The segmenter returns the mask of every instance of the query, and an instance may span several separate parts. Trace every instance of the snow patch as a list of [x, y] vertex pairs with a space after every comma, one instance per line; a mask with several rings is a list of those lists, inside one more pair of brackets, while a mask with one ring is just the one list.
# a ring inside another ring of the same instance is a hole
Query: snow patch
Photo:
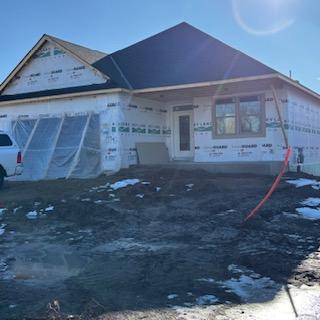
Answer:
[[178, 294], [169, 294], [167, 297], [169, 300], [174, 299], [178, 297]]
[[51, 205], [47, 207], [47, 209], [46, 207], [44, 211], [46, 212], [53, 211], [54, 210], [54, 206]]
[[274, 281], [267, 277], [253, 278], [247, 275], [241, 275], [238, 279], [232, 278], [228, 280], [223, 282], [224, 285], [230, 289], [230, 291], [234, 293], [240, 297], [245, 302], [255, 298], [257, 292], [260, 292], [261, 294], [268, 293], [275, 290], [276, 284]]
[[300, 208], [296, 208], [296, 210], [300, 216], [301, 215], [304, 218], [312, 220], [315, 220], [320, 219], [320, 209], [316, 209], [307, 207], [302, 207]]
[[122, 180], [114, 183], [110, 185], [110, 188], [114, 190], [117, 190], [121, 188], [124, 188], [130, 185], [134, 185], [140, 182], [140, 180], [138, 179], [124, 179], [126, 180]]
[[16, 214], [18, 210], [22, 209], [22, 206], [20, 206], [13, 209], [13, 214]]
[[213, 283], [216, 281], [212, 278], [199, 278], [201, 279], [197, 279], [197, 281], [204, 282]]
[[105, 202], [104, 200], [96, 200], [95, 199], [94, 204], [101, 204]]
[[0, 215], [4, 214], [5, 212], [5, 211], [9, 210], [6, 208], [0, 208]]
[[296, 188], [307, 186], [309, 185], [318, 187], [320, 184], [317, 180], [311, 179], [299, 178], [301, 179], [293, 180], [287, 180], [286, 182], [290, 184], [292, 184], [296, 186]]
[[38, 216], [38, 214], [36, 210], [32, 211], [31, 211], [26, 214], [26, 217], [29, 219], [36, 219]]
[[316, 198], [310, 197], [305, 200], [301, 202], [301, 204], [307, 206], [316, 207], [320, 205], [320, 198]]
[[137, 199], [138, 198], [142, 198], [140, 199], [144, 198], [144, 194], [136, 194]]
[[5, 231], [5, 228], [6, 224], [1, 224], [0, 227], [0, 235], [3, 235]]
[[0, 259], [0, 272], [4, 272], [8, 269], [8, 265], [5, 259]]

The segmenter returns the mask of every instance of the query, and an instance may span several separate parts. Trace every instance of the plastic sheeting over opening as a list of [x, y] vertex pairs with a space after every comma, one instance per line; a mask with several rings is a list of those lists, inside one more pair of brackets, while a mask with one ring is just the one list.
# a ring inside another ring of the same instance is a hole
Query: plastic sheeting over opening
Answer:
[[100, 116], [97, 114], [89, 114], [87, 115], [56, 117], [33, 119], [20, 119], [13, 122], [12, 126], [15, 139], [20, 147], [23, 151], [24, 159], [24, 173], [18, 180], [31, 180], [52, 179], [73, 177], [84, 178], [93, 177], [98, 175], [102, 172], [101, 165], [100, 134]]

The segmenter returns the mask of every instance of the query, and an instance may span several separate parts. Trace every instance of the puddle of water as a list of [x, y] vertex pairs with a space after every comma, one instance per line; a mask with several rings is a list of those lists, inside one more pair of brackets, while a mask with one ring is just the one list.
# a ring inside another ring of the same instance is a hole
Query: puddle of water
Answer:
[[63, 245], [55, 245], [44, 242], [40, 243], [32, 243], [28, 242], [15, 247], [14, 251], [6, 253], [11, 258], [7, 264], [8, 266], [4, 272], [2, 272], [2, 278], [6, 280], [12, 279], [18, 281], [24, 281], [25, 284], [34, 285], [49, 286], [65, 280], [80, 273], [85, 267], [88, 262], [88, 258], [84, 258], [78, 253]]

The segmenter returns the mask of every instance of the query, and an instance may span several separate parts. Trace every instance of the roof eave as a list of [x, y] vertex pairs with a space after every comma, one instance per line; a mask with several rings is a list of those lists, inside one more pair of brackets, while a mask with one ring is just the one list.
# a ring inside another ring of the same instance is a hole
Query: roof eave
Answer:
[[165, 91], [171, 90], [182, 89], [201, 87], [211, 86], [232, 83], [247, 81], [261, 80], [266, 79], [275, 78], [279, 75], [275, 73], [273, 74], [263, 75], [259, 76], [243, 77], [230, 79], [210, 81], [202, 82], [168, 86], [155, 87], [149, 88], [137, 89], [133, 90], [133, 93], [137, 94], [142, 93], [147, 93]]
[[278, 78], [285, 82], [302, 91], [310, 95], [319, 100], [320, 100], [320, 94], [312, 90], [298, 82], [282, 74], [278, 74]]
[[90, 90], [86, 91], [73, 93], [69, 93], [54, 95], [50, 95], [41, 97], [25, 98], [18, 99], [14, 100], [0, 101], [0, 107], [2, 106], [6, 106], [14, 104], [28, 103], [46, 101], [56, 99], [76, 98], [79, 97], [105, 94], [118, 93], [122, 92], [125, 93], [130, 93], [130, 90], [125, 89], [121, 88], [113, 88], [111, 89]]
[[319, 100], [320, 100], [320, 95], [314, 91], [304, 86], [298, 82], [282, 74], [278, 73], [271, 73], [271, 74], [256, 76], [235, 78], [231, 79], [223, 80], [211, 81], [195, 83], [185, 84], [170, 86], [165, 86], [148, 88], [138, 89], [133, 90], [134, 95], [135, 94], [148, 93], [184, 89], [210, 86], [221, 85], [240, 82], [245, 81], [255, 81], [269, 79], [279, 79], [308, 94]]

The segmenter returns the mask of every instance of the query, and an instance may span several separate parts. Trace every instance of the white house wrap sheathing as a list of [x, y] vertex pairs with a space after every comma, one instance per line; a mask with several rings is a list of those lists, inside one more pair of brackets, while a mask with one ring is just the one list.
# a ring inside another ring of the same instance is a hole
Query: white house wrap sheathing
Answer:
[[[199, 162], [210, 163], [215, 162], [219, 163], [238, 162], [277, 161], [283, 161], [286, 152], [284, 139], [281, 131], [280, 120], [277, 112], [271, 90], [264, 92], [265, 116], [264, 120], [265, 130], [265, 135], [258, 137], [250, 137], [220, 138], [214, 135], [214, 123], [213, 118], [214, 106], [213, 97], [201, 97], [187, 100], [182, 103], [177, 102], [168, 104], [168, 118], [172, 119], [175, 112], [173, 106], [193, 105], [194, 123], [194, 162]], [[278, 94], [281, 99], [281, 110], [283, 119], [287, 119], [287, 100], [285, 91], [278, 91]], [[174, 131], [172, 137], [170, 144], [174, 145]], [[248, 93], [249, 96], [254, 94]], [[170, 124], [174, 128], [173, 123]]]
[[[216, 138], [213, 132], [214, 128], [213, 114], [214, 106], [212, 97], [193, 98], [183, 102], [161, 103], [156, 101], [134, 97], [127, 94], [105, 94], [68, 99], [56, 99], [48, 101], [30, 103], [18, 101], [16, 105], [0, 106], [0, 129], [11, 130], [24, 153], [25, 172], [21, 178], [25, 180], [52, 179], [67, 177], [78, 177], [83, 178], [95, 176], [105, 171], [113, 172], [137, 163], [136, 142], [165, 142], [172, 158], [173, 154], [175, 129], [174, 124], [174, 106], [191, 106], [194, 114], [194, 162], [218, 163], [238, 162], [283, 161], [286, 149], [274, 100], [271, 90], [266, 90], [264, 94], [265, 112], [265, 135], [260, 137], [238, 138]], [[292, 170], [296, 170], [298, 152], [298, 148], [303, 150], [304, 161], [301, 171], [320, 175], [319, 164], [320, 151], [319, 104], [315, 101], [287, 88], [277, 92], [281, 103], [281, 111], [288, 137], [294, 153], [290, 160]]]
[[301, 168], [301, 171], [315, 175], [320, 176], [320, 103], [319, 101], [292, 88], [288, 88], [288, 123], [285, 124], [288, 131], [289, 144], [293, 147], [293, 156], [291, 157], [290, 168], [292, 170], [296, 170], [299, 160], [304, 162], [300, 164]]
[[92, 84], [104, 83], [106, 80], [75, 58], [68, 54], [63, 50], [52, 43], [47, 42], [33, 56], [30, 62], [24, 66], [22, 70], [18, 73], [4, 91], [3, 94], [14, 94], [37, 91], [70, 87]]
[[118, 130], [120, 145], [119, 143], [121, 158], [121, 166], [126, 167], [130, 165], [137, 164], [136, 142], [167, 142], [168, 137], [171, 135], [171, 130], [167, 123], [167, 109], [163, 107], [163, 104], [151, 100], [138, 98], [127, 95], [123, 95], [121, 98], [121, 103], [119, 109], [118, 127], [114, 130]]
[[105, 169], [115, 171], [137, 163], [136, 142], [168, 142], [168, 138], [171, 134], [171, 130], [167, 123], [168, 123], [167, 111], [163, 104], [150, 100], [133, 97], [126, 94], [119, 96], [119, 101], [109, 105], [103, 114], [105, 121], [102, 121], [102, 134], [107, 146], [105, 155], [103, 159]]

